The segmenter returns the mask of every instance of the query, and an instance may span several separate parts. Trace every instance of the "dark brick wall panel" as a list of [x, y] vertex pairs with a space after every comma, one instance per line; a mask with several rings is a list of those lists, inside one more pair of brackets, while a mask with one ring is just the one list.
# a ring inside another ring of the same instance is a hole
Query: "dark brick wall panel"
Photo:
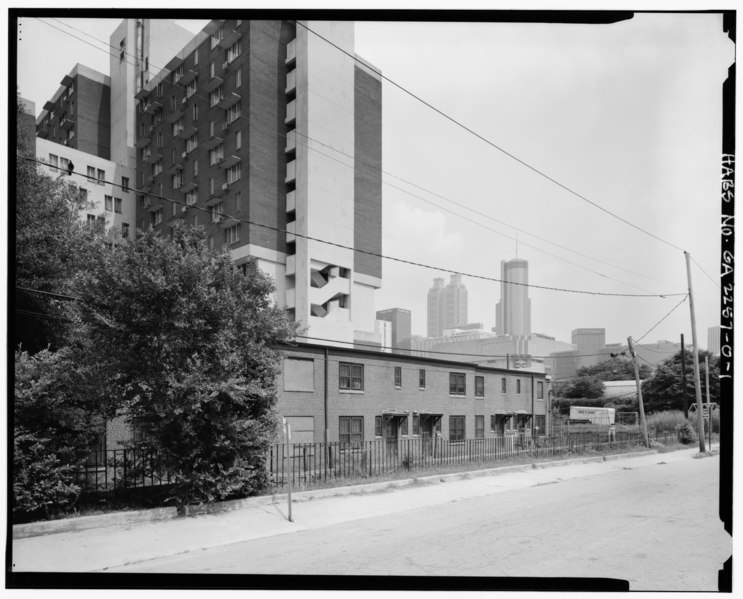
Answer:
[[76, 146], [78, 150], [98, 156], [105, 159], [110, 159], [110, 86], [94, 81], [79, 75], [76, 79], [77, 90], [75, 94]]
[[[382, 247], [382, 102], [381, 81], [357, 66], [355, 70], [355, 92], [354, 96], [355, 136], [354, 233], [355, 248], [381, 255]], [[376, 277], [382, 278], [382, 260], [377, 256], [354, 251], [354, 268], [356, 272]]]

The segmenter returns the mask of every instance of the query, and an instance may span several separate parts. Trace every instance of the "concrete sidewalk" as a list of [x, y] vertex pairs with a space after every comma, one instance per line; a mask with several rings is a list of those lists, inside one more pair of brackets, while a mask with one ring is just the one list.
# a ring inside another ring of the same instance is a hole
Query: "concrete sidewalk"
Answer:
[[416, 479], [293, 493], [292, 522], [288, 521], [287, 495], [260, 497], [230, 502], [221, 507], [227, 511], [175, 519], [173, 508], [96, 516], [14, 526], [12, 548], [13, 571], [22, 572], [83, 572], [100, 571], [162, 557], [261, 538], [328, 526], [339, 523], [406, 511], [533, 486], [546, 484], [618, 470], [692, 459], [698, 454], [698, 447], [665, 453], [646, 451], [629, 455], [583, 458], [426, 477]]

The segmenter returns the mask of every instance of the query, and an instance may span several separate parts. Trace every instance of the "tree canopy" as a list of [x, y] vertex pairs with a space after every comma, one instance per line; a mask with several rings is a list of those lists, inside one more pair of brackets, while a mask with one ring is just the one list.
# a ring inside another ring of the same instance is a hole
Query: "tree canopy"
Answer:
[[280, 359], [273, 345], [289, 341], [295, 330], [282, 311], [272, 305], [273, 284], [252, 259], [238, 272], [231, 265], [228, 254], [209, 250], [203, 231], [176, 224], [170, 240], [152, 231], [141, 233], [130, 243], [99, 254], [91, 266], [74, 279], [79, 302], [69, 305], [77, 326], [73, 337], [77, 359], [84, 364], [95, 364], [100, 396], [108, 398], [110, 410], [124, 411], [167, 457], [166, 462], [178, 485], [175, 498], [182, 504], [214, 500], [235, 493], [248, 493], [264, 484], [263, 451], [275, 435], [275, 380]]
[[[666, 410], [683, 410], [683, 388], [681, 352], [680, 351], [659, 364], [653, 376], [643, 382], [642, 389], [644, 404], [647, 412], [652, 412]], [[719, 357], [713, 357], [708, 351], [700, 350], [699, 355], [700, 373], [703, 402], [706, 402], [706, 396], [704, 362], [705, 356], [709, 357], [710, 398], [712, 402], [719, 403]], [[687, 407], [696, 401], [694, 378], [693, 357], [692, 352], [687, 350], [685, 354]]]
[[[582, 367], [577, 370], [577, 376], [592, 376], [597, 378], [602, 381], [633, 380], [635, 379], [634, 367], [631, 358], [617, 356], [588, 367]], [[638, 364], [639, 378], [643, 380], [651, 375], [652, 371], [651, 367], [645, 364]]]

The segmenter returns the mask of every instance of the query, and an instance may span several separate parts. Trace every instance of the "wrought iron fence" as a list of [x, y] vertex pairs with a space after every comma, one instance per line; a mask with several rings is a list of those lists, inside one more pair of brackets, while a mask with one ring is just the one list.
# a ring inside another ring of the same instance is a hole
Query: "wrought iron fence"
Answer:
[[[585, 431], [550, 437], [533, 437], [523, 435], [451, 441], [440, 438], [415, 438], [392, 441], [382, 439], [357, 443], [303, 443], [271, 445], [265, 457], [271, 489], [281, 488], [290, 482], [299, 487], [318, 485], [337, 479], [374, 478], [402, 470], [423, 470], [460, 464], [484, 464], [519, 458], [538, 458], [621, 448], [641, 444], [640, 432], [634, 431], [607, 431], [598, 432]], [[175, 483], [163, 452], [151, 445], [134, 448], [96, 451], [77, 472], [75, 482], [81, 487], [81, 494], [103, 493], [140, 489], [154, 490]], [[665, 443], [675, 441], [676, 433], [656, 434], [653, 439]]]

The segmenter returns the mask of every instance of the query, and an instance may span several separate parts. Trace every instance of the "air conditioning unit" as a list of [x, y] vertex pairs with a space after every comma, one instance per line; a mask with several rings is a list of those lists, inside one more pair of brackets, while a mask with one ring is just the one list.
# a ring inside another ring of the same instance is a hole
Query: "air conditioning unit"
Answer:
[[229, 70], [230, 66], [230, 61], [225, 61], [222, 66], [223, 70], [225, 71]]
[[222, 190], [224, 191], [228, 191], [230, 187], [230, 184], [228, 183], [223, 183], [222, 186]]
[[189, 98], [188, 97], [184, 97], [181, 102], [182, 102], [183, 105], [186, 105], [188, 101]]
[[181, 213], [185, 213], [187, 211], [188, 207], [187, 205], [183, 205], [181, 208]]
[[227, 131], [229, 129], [230, 125], [230, 123], [228, 122], [224, 122], [223, 124], [222, 122], [221, 128], [223, 131]]
[[182, 154], [182, 158], [185, 159], [189, 158], [188, 157], [188, 152], [186, 151], [185, 150]]

